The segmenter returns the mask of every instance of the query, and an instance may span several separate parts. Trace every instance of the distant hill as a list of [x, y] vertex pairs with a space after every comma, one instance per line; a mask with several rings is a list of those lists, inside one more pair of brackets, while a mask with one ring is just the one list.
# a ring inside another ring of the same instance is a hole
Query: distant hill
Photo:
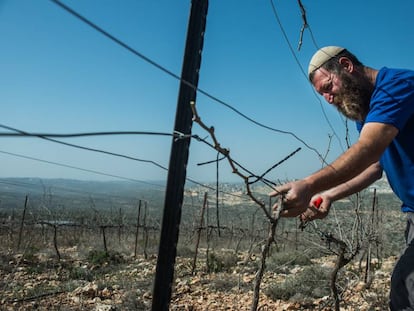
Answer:
[[31, 178], [0, 178], [0, 191], [15, 192], [29, 192], [33, 194], [40, 194], [52, 191], [55, 193], [69, 193], [73, 192], [79, 193], [102, 194], [122, 194], [135, 193], [138, 191], [154, 190], [159, 191], [163, 191], [165, 187], [165, 182], [163, 181], [157, 182], [139, 183], [131, 181], [89, 181], [69, 179], [53, 179]]
[[50, 206], [83, 207], [89, 207], [94, 204], [98, 208], [108, 208], [114, 206], [135, 206], [139, 200], [145, 200], [150, 202], [150, 207], [158, 210], [163, 203], [165, 187], [164, 182], [139, 183], [131, 181], [87, 181], [68, 179], [51, 179], [29, 178], [0, 178], [0, 209], [18, 208], [22, 208], [27, 195], [32, 206], [38, 206], [46, 203]]

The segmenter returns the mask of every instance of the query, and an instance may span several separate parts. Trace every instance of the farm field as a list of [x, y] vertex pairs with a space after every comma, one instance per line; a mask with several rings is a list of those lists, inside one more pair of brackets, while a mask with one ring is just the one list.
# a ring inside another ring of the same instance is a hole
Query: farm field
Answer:
[[[131, 192], [130, 185], [99, 184], [100, 193], [91, 185], [81, 184], [82, 194], [75, 191], [76, 181], [71, 181], [72, 192], [65, 194], [59, 190], [69, 189], [68, 183], [49, 181], [38, 190], [33, 186], [30, 193], [12, 186], [10, 179], [1, 193], [0, 301], [2, 310], [151, 310], [151, 305], [162, 210], [163, 192], [155, 189], [135, 189]], [[353, 256], [337, 273], [335, 283], [339, 293], [341, 310], [387, 310], [390, 271], [403, 245], [404, 216], [399, 212], [398, 201], [390, 193], [378, 191], [377, 203], [372, 206], [372, 192], [367, 191], [358, 197], [338, 202], [328, 218], [300, 230], [296, 219], [281, 219], [276, 229], [274, 242], [266, 259], [266, 268], [261, 280], [258, 305], [260, 310], [334, 310], [331, 283], [332, 274], [338, 262], [339, 249], [336, 240], [345, 242], [345, 258]], [[170, 305], [170, 310], [251, 310], [257, 273], [261, 263], [261, 249], [268, 233], [269, 224], [257, 209], [249, 202], [223, 198], [220, 203], [220, 227], [216, 226], [214, 195], [202, 226], [199, 222], [202, 203], [199, 189], [194, 188], [186, 190], [175, 269], [175, 279]], [[30, 184], [28, 180], [13, 180], [14, 185]], [[238, 193], [238, 185], [232, 185], [227, 191]], [[358, 218], [354, 215], [357, 202], [359, 206]], [[256, 189], [259, 197], [263, 189]]]

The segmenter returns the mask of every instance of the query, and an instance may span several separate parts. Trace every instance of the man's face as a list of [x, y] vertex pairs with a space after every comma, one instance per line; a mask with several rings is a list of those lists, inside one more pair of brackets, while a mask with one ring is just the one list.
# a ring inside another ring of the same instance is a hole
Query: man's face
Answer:
[[317, 92], [323, 96], [329, 103], [334, 105], [338, 110], [348, 118], [354, 120], [363, 121], [368, 113], [370, 100], [372, 92], [368, 86], [367, 80], [353, 75], [344, 70], [343, 70], [338, 74], [330, 72], [323, 68], [320, 68], [314, 73], [313, 84]]

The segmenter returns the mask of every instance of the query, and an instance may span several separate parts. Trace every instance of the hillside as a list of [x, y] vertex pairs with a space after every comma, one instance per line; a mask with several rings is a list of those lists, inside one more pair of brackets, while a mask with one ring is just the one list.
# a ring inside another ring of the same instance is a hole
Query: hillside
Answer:
[[[0, 249], [0, 302], [3, 310], [150, 310], [164, 194], [158, 187], [138, 187], [129, 183], [84, 182], [61, 180], [50, 180], [9, 179], [0, 181], [0, 237], [2, 241]], [[377, 187], [378, 196], [373, 206], [373, 188], [356, 196], [336, 203], [327, 219], [315, 222], [299, 231], [297, 219], [281, 219], [278, 224], [260, 289], [260, 310], [333, 310], [333, 301], [330, 295], [330, 278], [337, 259], [338, 247], [335, 241], [340, 240], [346, 244], [346, 256], [353, 256], [352, 261], [340, 270], [336, 284], [340, 292], [342, 310], [386, 310], [390, 271], [403, 245], [404, 217], [399, 210], [399, 201], [387, 190], [385, 182]], [[245, 198], [241, 199], [244, 191], [239, 184], [227, 184], [217, 214], [214, 193], [210, 193], [203, 226], [199, 227], [203, 189], [192, 187], [185, 194], [175, 272], [176, 279], [170, 305], [170, 310], [250, 310], [256, 274], [260, 265], [263, 242], [268, 233], [269, 223], [261, 211]], [[268, 188], [255, 187], [255, 195], [266, 197]], [[216, 225], [218, 214], [220, 218], [220, 231]], [[24, 207], [26, 195], [29, 203]], [[196, 249], [197, 237], [200, 243]]]

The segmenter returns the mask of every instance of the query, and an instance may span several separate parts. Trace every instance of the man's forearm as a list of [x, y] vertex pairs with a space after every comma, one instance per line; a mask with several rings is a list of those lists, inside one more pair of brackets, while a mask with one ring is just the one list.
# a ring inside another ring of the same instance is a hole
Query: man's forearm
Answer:
[[379, 163], [377, 162], [370, 166], [363, 172], [347, 182], [339, 185], [328, 190], [323, 193], [325, 197], [326, 195], [332, 202], [338, 200], [339, 200], [353, 194], [358, 192], [366, 188], [382, 176], [382, 170]]
[[379, 161], [380, 157], [386, 148], [399, 131], [396, 128], [390, 125], [379, 123], [367, 123], [361, 132], [360, 139], [336, 160], [332, 164], [309, 176], [303, 180], [312, 193], [316, 193], [338, 186], [355, 178], [366, 170], [373, 164]]
[[309, 185], [313, 191], [311, 192], [317, 193], [343, 184], [355, 178], [371, 165], [377, 161], [377, 159], [370, 159], [369, 150], [363, 146], [361, 148], [360, 144], [355, 144], [336, 160], [336, 161], [317, 172], [305, 178], [305, 181], [309, 183]]

